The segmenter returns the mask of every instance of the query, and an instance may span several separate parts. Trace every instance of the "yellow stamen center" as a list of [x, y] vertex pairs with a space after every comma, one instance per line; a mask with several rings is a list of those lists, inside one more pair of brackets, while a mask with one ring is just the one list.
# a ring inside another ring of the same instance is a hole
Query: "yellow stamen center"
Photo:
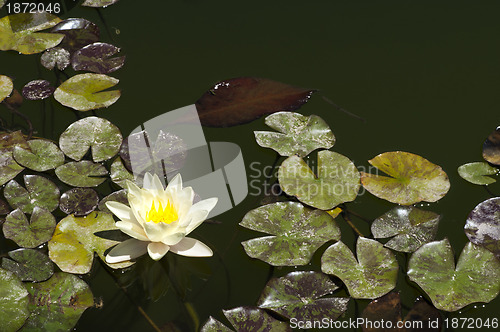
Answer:
[[149, 222], [159, 223], [161, 222], [169, 224], [177, 220], [178, 216], [177, 212], [172, 204], [168, 200], [167, 205], [164, 209], [160, 200], [159, 205], [158, 211], [155, 207], [155, 202], [153, 201], [150, 211], [146, 213], [146, 221]]

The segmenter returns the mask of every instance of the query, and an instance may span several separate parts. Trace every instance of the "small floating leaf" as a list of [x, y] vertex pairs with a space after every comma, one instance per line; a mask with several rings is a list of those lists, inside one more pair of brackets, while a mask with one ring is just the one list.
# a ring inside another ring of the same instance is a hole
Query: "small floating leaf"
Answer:
[[129, 180], [133, 182], [134, 178], [133, 174], [128, 171], [123, 164], [123, 163], [120, 157], [117, 157], [113, 162], [111, 165], [110, 172], [110, 176], [112, 181], [122, 188], [126, 188], [126, 181]]
[[289, 319], [294, 318], [300, 321], [311, 321], [320, 320], [325, 317], [335, 320], [347, 310], [347, 305], [349, 301], [349, 297], [323, 297], [332, 293], [339, 287], [324, 274], [311, 271], [299, 271], [292, 272], [281, 278], [274, 278], [269, 281], [263, 291], [257, 303], [260, 308], [271, 310]]
[[401, 252], [413, 252], [424, 244], [433, 240], [437, 232], [440, 216], [434, 212], [421, 210], [413, 207], [402, 206], [398, 206], [373, 221], [371, 228], [374, 238], [381, 238], [394, 237], [384, 246]]
[[387, 293], [393, 289], [396, 285], [398, 270], [398, 264], [394, 255], [391, 251], [375, 240], [359, 237], [357, 241], [357, 261], [352, 252], [344, 243], [338, 242], [326, 249], [321, 259], [321, 270], [325, 273], [334, 275], [341, 279], [347, 287], [351, 296], [357, 299], [374, 299]]
[[10, 95], [13, 89], [13, 83], [11, 79], [7, 76], [3, 75], [0, 75], [0, 102], [1, 102], [7, 97]]
[[500, 165], [500, 125], [491, 133], [485, 141], [483, 145], [483, 158], [490, 163], [496, 165]]
[[250, 257], [262, 260], [269, 264], [276, 266], [290, 266], [307, 264], [311, 259], [315, 251], [327, 241], [340, 239], [340, 230], [331, 216], [324, 211], [305, 208], [302, 204], [295, 202], [281, 202], [263, 206], [250, 211], [244, 217], [240, 225], [246, 228], [267, 233], [272, 235], [242, 242], [244, 249]]
[[82, 4], [82, 6], [93, 7], [106, 7], [115, 3], [119, 1], [120, 0], [85, 0]]
[[50, 213], [58, 207], [59, 203], [60, 192], [57, 186], [49, 180], [41, 176], [35, 175], [25, 175], [24, 178], [26, 189], [19, 185], [15, 180], [11, 180], [5, 187], [4, 192], [4, 196], [13, 208], [19, 209], [25, 213], [31, 214], [35, 206], [47, 209]]
[[80, 111], [87, 111], [107, 107], [115, 103], [120, 97], [120, 90], [107, 91], [103, 91], [118, 84], [119, 80], [115, 78], [101, 74], [87, 73], [73, 76], [61, 84], [54, 92], [54, 98], [63, 105]]
[[374, 195], [378, 197], [394, 203], [405, 205], [409, 205], [423, 201], [430, 202], [434, 202], [445, 196], [450, 187], [450, 183], [446, 174], [441, 167], [432, 163], [420, 156], [407, 152], [398, 151], [382, 153], [378, 155], [368, 162], [381, 171], [386, 173], [389, 177], [376, 174], [361, 172], [361, 181], [365, 189]]
[[227, 327], [222, 323], [211, 316], [210, 316], [208, 320], [203, 326], [201, 329], [201, 332], [232, 332], [234, 331]]
[[65, 37], [61, 43], [60, 47], [65, 49], [69, 51], [69, 52], [73, 52], [87, 45], [95, 42], [99, 40], [99, 28], [93, 23], [89, 21], [82, 18], [70, 18], [61, 22], [54, 27], [50, 32], [56, 32], [64, 35]]
[[17, 163], [14, 159], [12, 153], [15, 145], [18, 144], [24, 148], [28, 149], [29, 147], [20, 130], [12, 133], [0, 133], [0, 185], [4, 184], [16, 177], [24, 168]]
[[201, 123], [202, 125], [212, 127], [225, 127], [237, 125], [250, 122], [264, 115], [280, 111], [295, 111], [307, 102], [314, 90], [299, 88], [267, 79], [247, 77], [241, 77], [222, 81], [214, 85], [210, 90], [205, 93], [197, 100], [196, 105]]
[[302, 202], [319, 209], [330, 210], [342, 203], [351, 201], [356, 198], [360, 185], [360, 175], [355, 165], [346, 157], [338, 153], [330, 151], [318, 151], [317, 177], [303, 159], [297, 156], [292, 156], [286, 159], [279, 168], [278, 176], [281, 187], [287, 194], [295, 196]]
[[19, 145], [24, 148], [29, 149], [29, 146], [23, 135], [21, 131], [14, 131], [16, 132], [6, 133], [1, 133], [0, 136], [0, 149], [2, 150], [7, 149], [8, 151], [12, 151], [15, 146]]
[[470, 242], [465, 246], [455, 268], [454, 257], [451, 246], [448, 239], [425, 244], [414, 253], [413, 253], [409, 261], [407, 276], [418, 284], [427, 294], [437, 309], [447, 311], [456, 311], [474, 302], [489, 302], [495, 298], [500, 291], [500, 263], [491, 252]]
[[3, 232], [6, 238], [10, 239], [20, 246], [26, 248], [34, 248], [50, 240], [54, 231], [56, 225], [56, 221], [52, 214], [48, 210], [35, 206], [29, 223], [24, 213], [19, 209], [14, 210], [7, 216], [4, 224], [3, 225]]
[[64, 163], [64, 154], [55, 144], [50, 141], [41, 139], [27, 141], [30, 149], [28, 150], [19, 146], [14, 147], [13, 155], [16, 161], [21, 165], [38, 172], [43, 172], [58, 167]]
[[70, 162], [60, 166], [55, 171], [56, 175], [62, 182], [75, 187], [95, 187], [103, 183], [106, 179], [104, 176], [108, 174], [107, 170], [103, 165], [86, 160], [83, 160], [78, 162]]
[[12, 331], [16, 331], [23, 326], [23, 325], [30, 313], [28, 306], [29, 301], [28, 296], [28, 292], [21, 281], [13, 272], [0, 268], [0, 298], [2, 299], [0, 302], [0, 322], [2, 322], [1, 330], [9, 332]]
[[33, 281], [38, 282], [47, 280], [53, 275], [54, 271], [53, 263], [45, 254], [33, 249], [18, 249], [10, 252], [8, 254], [11, 259], [5, 258], [2, 259], [2, 268], [6, 269], [15, 273], [22, 281]]
[[468, 163], [463, 165], [458, 168], [458, 172], [461, 177], [469, 182], [479, 185], [488, 185], [496, 182], [496, 179], [486, 176], [487, 175], [494, 175], [498, 173], [498, 169], [489, 165], [488, 163], [482, 162], [474, 162], [472, 163]]
[[[95, 211], [84, 217], [77, 217], [70, 215], [61, 220], [58, 224], [52, 238], [48, 244], [50, 259], [63, 271], [71, 273], [84, 274], [89, 272], [92, 266], [94, 255], [94, 251], [105, 262], [105, 257], [104, 252], [109, 248], [119, 243], [119, 242], [106, 239], [94, 235], [94, 233], [103, 231], [116, 230], [115, 222], [111, 214]], [[111, 264], [105, 263], [113, 268], [123, 268], [134, 264], [130, 262], [124, 262], [122, 263]]]
[[22, 90], [22, 94], [25, 99], [32, 100], [42, 100], [47, 98], [51, 96], [55, 90], [55, 89], [48, 80], [34, 80], [29, 82], [24, 86]]
[[335, 144], [335, 137], [326, 122], [317, 115], [305, 116], [298, 113], [286, 112], [278, 112], [268, 116], [265, 120], [265, 124], [279, 132], [255, 131], [256, 141], [260, 146], [270, 148], [276, 151], [282, 156], [290, 156], [296, 154], [303, 158], [313, 151], [320, 148], [329, 149]]
[[49, 49], [42, 54], [41, 59], [41, 64], [46, 68], [50, 70], [57, 66], [57, 67], [61, 72], [66, 69], [70, 63], [70, 55], [69, 51], [63, 48], [59, 47], [56, 47]]
[[470, 241], [475, 244], [485, 248], [495, 254], [500, 260], [500, 198], [496, 197], [497, 198], [491, 198], [482, 202], [475, 207], [468, 217], [465, 226], [465, 232]]
[[125, 60], [125, 56], [110, 58], [121, 50], [117, 47], [110, 44], [99, 42], [97, 42], [86, 46], [76, 51], [71, 60], [73, 69], [76, 71], [88, 71], [101, 74], [105, 74], [113, 72], [123, 67]]
[[127, 190], [125, 189], [121, 189], [123, 190], [116, 191], [105, 197], [99, 202], [98, 207], [99, 210], [104, 212], [113, 213], [106, 207], [105, 203], [109, 201], [115, 201], [128, 205]]
[[[224, 314], [236, 331], [262, 331], [285, 332], [291, 331], [289, 324], [281, 321], [279, 321], [268, 314], [262, 309], [250, 307], [238, 307], [230, 310], [223, 310]], [[203, 326], [202, 331], [211, 331], [210, 329], [206, 329]], [[230, 330], [226, 328], [217, 331], [223, 331]], [[214, 324], [224, 326], [219, 322]]]
[[60, 200], [60, 208], [64, 213], [69, 214], [73, 214], [76, 216], [83, 216], [87, 215], [97, 208], [99, 201], [98, 193], [94, 190], [89, 188], [74, 188], [62, 194]]

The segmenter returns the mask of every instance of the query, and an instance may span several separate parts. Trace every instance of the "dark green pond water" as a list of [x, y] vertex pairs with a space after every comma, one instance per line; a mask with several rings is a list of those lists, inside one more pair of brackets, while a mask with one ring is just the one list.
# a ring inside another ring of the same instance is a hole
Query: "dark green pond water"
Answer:
[[[467, 162], [481, 161], [482, 142], [499, 123], [500, 79], [500, 3], [496, 1], [286, 1], [204, 1], [200, 0], [138, 1], [123, 0], [101, 11], [105, 24], [94, 9], [75, 8], [62, 18], [82, 17], [98, 24], [101, 29], [101, 40], [119, 46], [127, 57], [126, 67], [110, 75], [120, 79], [121, 98], [115, 105], [96, 113], [119, 126], [125, 135], [142, 123], [168, 111], [193, 103], [218, 80], [242, 76], [264, 77], [298, 86], [320, 90], [300, 109], [303, 114], [317, 114], [327, 121], [337, 138], [334, 150], [348, 156], [359, 167], [368, 167], [367, 160], [382, 152], [400, 150], [415, 153], [443, 167], [450, 179], [451, 189], [443, 199], [423, 208], [442, 214], [437, 239], [449, 238], [457, 256], [467, 242], [463, 229], [468, 213], [490, 195], [481, 187], [470, 184], [457, 175], [457, 167]], [[207, 282], [193, 276], [189, 297], [202, 325], [210, 314], [222, 320], [221, 310], [243, 305], [254, 305], [270, 274], [282, 276], [295, 268], [270, 269], [266, 263], [250, 259], [244, 252], [240, 242], [255, 237], [255, 233], [237, 226], [245, 213], [259, 204], [256, 197], [249, 196], [242, 204], [215, 218], [221, 225], [207, 224], [197, 229], [195, 236], [214, 248], [218, 255], [206, 260], [212, 272]], [[170, 291], [157, 302], [150, 301], [141, 285], [130, 286], [128, 298], [100, 265], [96, 264], [92, 275], [84, 278], [90, 284], [95, 297], [103, 299], [103, 308], [86, 310], [77, 326], [78, 331], [104, 330], [153, 331], [131, 300], [141, 305], [151, 318], [160, 326], [176, 318], [184, 309], [174, 292]], [[263, 167], [274, 163], [274, 152], [260, 147], [255, 143], [253, 130], [266, 130], [264, 119], [248, 124], [230, 128], [209, 128], [205, 130], [207, 141], [231, 141], [241, 146], [249, 177], [256, 176], [249, 164], [257, 162]], [[18, 91], [30, 80], [44, 77], [54, 80], [52, 73], [38, 66], [39, 55], [24, 56], [13, 52], [0, 52], [0, 74], [11, 76]], [[54, 124], [50, 123], [50, 110], [43, 129], [40, 102], [25, 101], [21, 110], [32, 118], [39, 136], [54, 138], [76, 119], [74, 113], [54, 103]], [[394, 206], [367, 193], [351, 204], [353, 210], [369, 218], [376, 218]], [[471, 306], [449, 317], [467, 317], [500, 318], [500, 297], [486, 305]], [[404, 304], [410, 307], [418, 294], [400, 273], [398, 285]], [[339, 218], [343, 242], [353, 246], [355, 238], [350, 228]], [[320, 270], [319, 261], [326, 245], [317, 251], [312, 263], [296, 270]], [[364, 122], [337, 110], [323, 100], [322, 95], [362, 118]], [[355, 317], [355, 310], [361, 311], [369, 301], [358, 301], [358, 309], [352, 300], [346, 317]], [[364, 234], [369, 234], [369, 226], [358, 219], [354, 221]], [[185, 259], [178, 259], [175, 264], [183, 267]], [[491, 185], [493, 191], [500, 192], [500, 185]]]

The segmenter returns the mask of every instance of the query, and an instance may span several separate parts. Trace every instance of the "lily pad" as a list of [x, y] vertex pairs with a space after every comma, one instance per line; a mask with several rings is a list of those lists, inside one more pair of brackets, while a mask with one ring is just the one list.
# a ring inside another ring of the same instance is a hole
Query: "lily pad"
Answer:
[[500, 165], [500, 125], [491, 133], [485, 141], [483, 145], [483, 158], [490, 163], [496, 165]]
[[[261, 309], [252, 307], [238, 307], [230, 310], [223, 310], [223, 313], [236, 331], [262, 331], [285, 332], [292, 331], [288, 323], [277, 320]], [[211, 317], [200, 331], [205, 332], [217, 331], [218, 332], [233, 331], [215, 319]]]
[[22, 13], [6, 16], [0, 19], [0, 50], [4, 51], [9, 50], [14, 50], [24, 54], [30, 54], [39, 53], [47, 49], [57, 45], [63, 40], [64, 35], [53, 33], [45, 33], [37, 32], [54, 26], [61, 21], [57, 16], [44, 12], [39, 12], [35, 13]]
[[340, 230], [331, 216], [326, 212], [319, 210], [312, 210], [297, 202], [281, 202], [263, 206], [250, 211], [244, 217], [240, 225], [246, 228], [272, 235], [241, 242], [245, 250], [250, 257], [259, 259], [274, 266], [290, 266], [307, 264], [311, 259], [315, 251], [327, 241], [340, 239]]
[[115, 3], [119, 1], [120, 0], [85, 0], [82, 4], [82, 6], [93, 7], [106, 7]]
[[396, 285], [398, 270], [398, 264], [394, 254], [380, 243], [374, 240], [368, 239], [360, 236], [357, 241], [357, 261], [351, 250], [343, 242], [338, 242], [326, 249], [321, 259], [321, 270], [325, 273], [334, 275], [341, 279], [347, 287], [351, 296], [357, 299], [375, 299], [391, 291]]
[[26, 248], [34, 248], [50, 240], [54, 231], [56, 225], [56, 221], [53, 215], [48, 210], [35, 206], [29, 223], [24, 213], [19, 209], [14, 210], [7, 216], [4, 224], [3, 225], [3, 232], [6, 238], [10, 239], [20, 246]]
[[11, 207], [18, 209], [27, 214], [31, 214], [36, 206], [47, 209], [50, 213], [58, 207], [60, 192], [57, 186], [51, 181], [41, 176], [35, 175], [25, 175], [24, 178], [26, 189], [19, 185], [15, 180], [11, 180], [4, 188], [4, 195]]
[[19, 250], [10, 251], [8, 254], [11, 259], [5, 258], [2, 259], [2, 268], [14, 272], [22, 281], [32, 281], [39, 282], [47, 280], [53, 275], [54, 271], [53, 263], [45, 254], [33, 249], [17, 249]]
[[98, 193], [94, 190], [89, 188], [74, 188], [62, 194], [60, 200], [60, 208], [64, 213], [69, 214], [73, 214], [76, 216], [83, 216], [87, 215], [97, 208], [99, 201]]
[[413, 207], [402, 206], [398, 206], [373, 221], [371, 228], [374, 238], [381, 238], [394, 237], [384, 246], [401, 252], [413, 252], [426, 243], [434, 240], [437, 231], [440, 215], [430, 211], [421, 210]]
[[427, 294], [437, 309], [447, 311], [456, 311], [474, 302], [489, 302], [495, 298], [500, 291], [500, 263], [491, 252], [470, 242], [465, 246], [455, 268], [454, 257], [449, 240], [445, 239], [426, 244], [416, 251], [410, 258], [407, 273], [408, 277], [419, 285]]
[[23, 135], [21, 131], [14, 131], [16, 132], [6, 133], [0, 133], [0, 150], [5, 150], [12, 151], [16, 145], [18, 145], [24, 148], [29, 149], [29, 146]]
[[10, 133], [0, 133], [0, 185], [4, 184], [16, 177], [18, 174], [24, 170], [24, 167], [20, 166], [14, 159], [12, 152], [15, 146], [18, 145], [23, 147], [29, 150], [29, 147], [21, 131], [18, 131]]
[[0, 297], [3, 301], [0, 301], [0, 321], [2, 322], [1, 331], [13, 332], [18, 330], [23, 325], [30, 313], [28, 306], [29, 299], [28, 298], [28, 292], [21, 281], [13, 272], [0, 268]]
[[32, 100], [42, 100], [47, 98], [51, 96], [55, 90], [55, 89], [48, 80], [34, 80], [29, 82], [24, 86], [22, 90], [22, 94], [25, 99]]
[[441, 167], [432, 163], [420, 156], [407, 152], [398, 151], [382, 153], [378, 155], [368, 162], [381, 171], [386, 173], [389, 177], [381, 175], [361, 172], [361, 181], [365, 189], [374, 195], [390, 202], [405, 205], [411, 205], [423, 201], [430, 202], [434, 202], [445, 196], [450, 187], [450, 183], [446, 174]]
[[7, 97], [10, 95], [13, 89], [13, 83], [10, 77], [4, 75], [0, 75], [0, 102], [1, 102]]
[[211, 316], [210, 316], [208, 320], [203, 326], [201, 329], [201, 332], [233, 332], [233, 330], [232, 330], [216, 319]]
[[475, 162], [469, 163], [463, 165], [458, 168], [458, 172], [461, 177], [471, 183], [479, 185], [488, 185], [496, 182], [496, 179], [486, 176], [487, 175], [493, 175], [497, 174], [499, 170], [496, 168], [491, 166], [487, 163], [483, 162]]
[[20, 146], [16, 146], [13, 152], [13, 156], [20, 165], [38, 172], [43, 172], [57, 167], [63, 164], [65, 159], [63, 152], [55, 144], [50, 141], [41, 139], [37, 139], [28, 141], [29, 150], [25, 149]]
[[110, 172], [110, 177], [113, 182], [122, 188], [126, 188], [126, 181], [129, 180], [133, 182], [134, 178], [133, 174], [128, 171], [125, 167], [120, 157], [117, 157], [113, 162], [111, 165]]
[[99, 40], [99, 30], [98, 26], [91, 22], [82, 18], [70, 18], [60, 22], [50, 32], [56, 32], [64, 35], [65, 37], [59, 46], [65, 49], [72, 53], [73, 52], [87, 45], [95, 42]]
[[73, 123], [61, 134], [59, 141], [60, 148], [67, 156], [75, 160], [81, 160], [86, 153], [91, 148], [93, 160], [99, 162], [110, 159], [119, 152], [122, 141], [122, 136], [120, 130], [113, 124], [109, 121], [105, 119], [92, 116], [84, 118]]
[[[95, 212], [95, 211], [85, 217], [77, 217], [70, 215], [61, 220], [58, 224], [52, 238], [48, 244], [50, 258], [62, 271], [71, 273], [84, 274], [89, 272], [92, 266], [94, 255], [94, 251], [105, 263], [105, 258], [104, 251], [120, 242], [106, 239], [94, 235], [94, 233], [103, 231], [116, 230], [115, 222], [112, 215], [104, 212]], [[106, 264], [113, 268], [124, 268], [132, 265], [132, 262], [122, 262], [124, 263]]]
[[8, 203], [1, 199], [0, 200], [0, 215], [5, 215], [9, 214], [11, 210], [8, 204]]
[[120, 90], [107, 91], [103, 91], [118, 84], [119, 80], [115, 78], [101, 74], [87, 73], [73, 76], [61, 84], [54, 92], [54, 98], [63, 105], [79, 111], [87, 111], [107, 107], [113, 104], [119, 99], [121, 94]]
[[311, 271], [299, 271], [292, 272], [281, 278], [274, 278], [269, 281], [263, 291], [257, 303], [260, 308], [271, 310], [289, 319], [294, 318], [300, 321], [306, 321], [320, 320], [327, 316], [330, 320], [335, 320], [347, 310], [347, 306], [349, 301], [349, 297], [323, 297], [334, 292], [339, 287], [324, 274]]
[[304, 116], [298, 113], [288, 112], [277, 112], [266, 117], [265, 124], [279, 132], [255, 131], [255, 137], [257, 142], [260, 146], [270, 148], [276, 151], [282, 156], [286, 156], [297, 155], [303, 158], [313, 151], [320, 148], [327, 149], [331, 148], [335, 142], [335, 138], [327, 123], [323, 119], [316, 115]]
[[471, 242], [484, 248], [492, 252], [500, 260], [500, 198], [496, 197], [497, 198], [492, 198], [482, 202], [475, 207], [468, 217], [464, 228], [467, 236]]
[[108, 173], [106, 169], [103, 165], [86, 160], [83, 160], [78, 162], [70, 162], [60, 166], [55, 171], [56, 175], [62, 182], [75, 187], [95, 187], [103, 183], [106, 179], [105, 177]]
[[297, 156], [292, 156], [286, 159], [279, 168], [278, 176], [279, 182], [283, 190], [288, 194], [297, 197], [301, 202], [322, 210], [330, 210], [342, 203], [352, 201], [356, 198], [360, 185], [360, 175], [355, 165], [346, 157], [338, 153], [330, 151], [318, 151], [317, 177], [303, 159]]
[[112, 213], [106, 206], [106, 202], [111, 201], [115, 201], [128, 205], [127, 190], [125, 189], [121, 189], [123, 190], [116, 191], [105, 197], [100, 201], [98, 205], [98, 209], [103, 212]]
[[48, 331], [68, 331], [72, 330], [85, 310], [93, 306], [94, 302], [93, 295], [88, 285], [82, 280], [76, 276], [67, 273], [57, 272], [49, 280], [38, 283], [27, 283], [26, 287], [29, 293], [30, 302], [29, 306], [31, 313], [21, 331], [26, 332], [35, 332], [43, 330]]
[[41, 64], [46, 68], [50, 70], [57, 66], [57, 68], [61, 71], [66, 69], [70, 63], [70, 52], [64, 48], [58, 47], [53, 48], [49, 49], [42, 54], [41, 59]]
[[113, 72], [123, 67], [125, 60], [125, 56], [110, 58], [121, 50], [117, 47], [110, 44], [99, 42], [94, 43], [84, 47], [75, 52], [71, 60], [72, 66], [75, 71], [88, 71], [101, 74], [105, 74]]

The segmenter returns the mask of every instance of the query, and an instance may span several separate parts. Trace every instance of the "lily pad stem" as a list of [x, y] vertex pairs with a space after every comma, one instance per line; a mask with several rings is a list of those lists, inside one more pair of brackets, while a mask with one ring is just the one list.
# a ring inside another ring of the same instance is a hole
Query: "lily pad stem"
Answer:
[[362, 237], [364, 237], [364, 236], [357, 228], [352, 222], [349, 216], [349, 212], [345, 211], [343, 211], [342, 214], [343, 219], [345, 220], [354, 231], [357, 234]]

